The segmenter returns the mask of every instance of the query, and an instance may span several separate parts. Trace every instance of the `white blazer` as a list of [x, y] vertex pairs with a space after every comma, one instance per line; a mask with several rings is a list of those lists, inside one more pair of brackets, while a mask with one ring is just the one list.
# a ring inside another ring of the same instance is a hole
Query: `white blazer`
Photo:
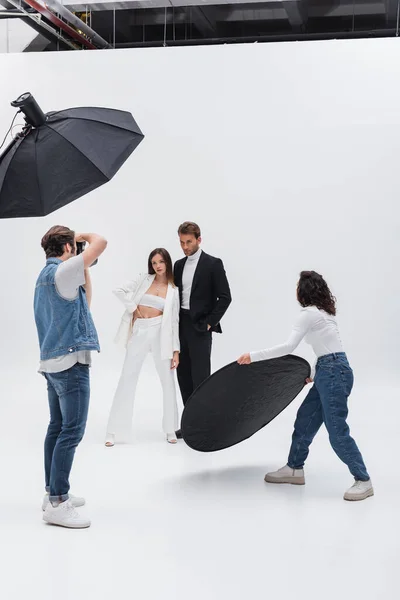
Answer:
[[[132, 315], [140, 303], [141, 299], [154, 281], [155, 275], [141, 274], [134, 280], [130, 280], [120, 287], [116, 288], [113, 292], [124, 305], [126, 309], [122, 317], [121, 322], [114, 341], [118, 344], [122, 344], [126, 347], [132, 332]], [[180, 351], [179, 332], [179, 317], [180, 307], [179, 290], [169, 283], [162, 320], [161, 331], [161, 357], [163, 360], [172, 359], [174, 351]]]

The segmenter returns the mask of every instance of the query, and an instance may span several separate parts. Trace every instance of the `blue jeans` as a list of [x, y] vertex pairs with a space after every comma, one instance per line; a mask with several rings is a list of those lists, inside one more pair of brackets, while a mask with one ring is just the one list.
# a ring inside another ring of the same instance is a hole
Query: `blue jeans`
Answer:
[[309, 447], [323, 422], [328, 432], [331, 446], [340, 459], [345, 463], [356, 480], [366, 481], [370, 478], [357, 445], [351, 436], [346, 420], [348, 413], [347, 402], [353, 386], [353, 372], [349, 365], [346, 354], [342, 352], [323, 356], [318, 359], [314, 384], [299, 409], [295, 423], [291, 447], [288, 460], [288, 466], [294, 469], [302, 469], [309, 452]]
[[44, 446], [45, 470], [45, 478], [46, 490], [50, 495], [50, 500], [67, 500], [69, 496], [69, 477], [76, 448], [83, 437], [85, 431], [88, 412], [90, 393], [89, 366], [78, 363], [69, 369], [58, 373], [44, 373], [47, 383], [50, 414], [50, 420]]

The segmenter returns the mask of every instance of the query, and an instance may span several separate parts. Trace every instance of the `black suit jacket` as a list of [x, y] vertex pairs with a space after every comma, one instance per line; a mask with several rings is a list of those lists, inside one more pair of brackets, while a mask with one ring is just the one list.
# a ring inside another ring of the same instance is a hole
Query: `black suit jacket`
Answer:
[[[222, 260], [211, 256], [202, 251], [197, 266], [194, 276], [192, 285], [190, 301], [190, 315], [193, 323], [198, 330], [203, 331], [207, 331], [207, 326], [211, 324], [211, 330], [218, 333], [222, 333], [220, 321], [231, 302], [231, 294], [229, 285]], [[187, 257], [176, 261], [174, 268], [174, 278], [175, 284], [179, 289], [180, 301], [182, 305], [182, 276]]]

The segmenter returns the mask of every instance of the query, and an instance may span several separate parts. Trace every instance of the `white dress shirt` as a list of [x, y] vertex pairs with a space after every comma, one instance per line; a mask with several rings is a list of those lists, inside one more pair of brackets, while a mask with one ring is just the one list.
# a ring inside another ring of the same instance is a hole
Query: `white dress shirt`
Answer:
[[201, 247], [197, 252], [190, 256], [188, 256], [183, 270], [182, 279], [182, 308], [188, 310], [190, 309], [190, 299], [194, 275], [199, 261], [202, 250], [201, 251]]
[[[267, 349], [250, 353], [251, 361], [253, 362], [280, 357], [292, 353], [297, 347], [303, 338], [305, 338], [306, 343], [310, 344], [317, 357], [329, 354], [343, 352], [343, 348], [336, 319], [335, 317], [316, 307], [307, 307], [302, 309], [298, 318], [287, 341], [283, 344]], [[312, 377], [314, 376], [315, 370], [315, 365], [312, 370]]]

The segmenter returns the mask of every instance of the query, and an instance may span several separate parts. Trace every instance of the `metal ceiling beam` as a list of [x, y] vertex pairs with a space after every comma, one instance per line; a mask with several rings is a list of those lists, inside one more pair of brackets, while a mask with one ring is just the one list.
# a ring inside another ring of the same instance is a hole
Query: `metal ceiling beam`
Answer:
[[[3, 5], [7, 7], [10, 5], [14, 6], [20, 14], [28, 16], [34, 14], [23, 6], [27, 5], [35, 11], [35, 20], [48, 30], [52, 31], [57, 38], [65, 39], [52, 27], [37, 17], [42, 16], [59, 30], [65, 32], [70, 40], [73, 40], [88, 49], [112, 48], [106, 41], [74, 14], [73, 14], [56, 0], [23, 0], [23, 2], [16, 0], [0, 0]], [[68, 46], [72, 49], [79, 48], [70, 41]], [[60, 18], [63, 17], [64, 21]]]
[[[233, 8], [227, 5], [221, 5], [217, 7], [207, 7], [207, 17], [214, 23], [242, 22], [251, 21], [268, 21], [276, 19], [284, 20], [287, 14], [282, 10], [262, 8], [258, 9], [254, 8]], [[165, 16], [165, 9], [159, 9], [135, 11], [129, 11], [130, 17], [124, 19], [124, 23], [128, 23], [130, 27], [134, 27], [152, 25], [162, 25], [175, 23], [175, 25], [188, 23], [192, 23], [191, 9], [180, 8], [173, 13], [171, 9]], [[120, 23], [117, 19], [117, 30], [120, 31]], [[94, 10], [94, 18], [98, 14]], [[209, 9], [213, 9], [211, 15]]]
[[[76, 49], [76, 47], [69, 41], [61, 36], [58, 31], [55, 30], [45, 22], [42, 19], [41, 15], [29, 7], [23, 6], [18, 1], [18, 9], [14, 10], [13, 5], [5, 0], [0, 0], [0, 7], [3, 6], [6, 10], [0, 12], [5, 13], [11, 13], [17, 16], [37, 33], [38, 35], [24, 50], [24, 52], [29, 52], [31, 47], [37, 49], [33, 51], [40, 51], [39, 46], [43, 47], [43, 43], [52, 45], [54, 50], [65, 50]], [[42, 42], [38, 43], [41, 37]], [[35, 47], [35, 40], [38, 40]]]
[[0, 19], [17, 18], [21, 18], [21, 12], [16, 10], [3, 10], [5, 11], [0, 10]]
[[85, 34], [96, 47], [106, 49], [112, 48], [112, 46], [85, 23], [81, 19], [66, 8], [57, 0], [42, 0], [46, 7], [50, 7], [53, 12], [57, 13], [66, 21], [77, 28], [77, 29]]
[[41, 29], [45, 30], [52, 35], [53, 39], [57, 39], [63, 46], [73, 50], [78, 48], [70, 41], [66, 39], [61, 35], [52, 27], [43, 21], [40, 14], [33, 13], [27, 10], [16, 0], [7, 0], [7, 4], [11, 5], [21, 12], [21, 16], [26, 17], [36, 25], [34, 27], [37, 32], [37, 26]]
[[96, 46], [94, 45], [88, 40], [69, 25], [63, 21], [47, 8], [47, 6], [42, 4], [36, 0], [24, 0], [24, 2], [33, 8], [42, 15], [49, 21], [54, 25], [66, 33], [71, 38], [80, 44], [88, 49], [96, 49]]
[[[118, 10], [130, 10], [148, 8], [155, 9], [155, 8], [195, 6], [200, 5], [203, 7], [222, 5], [233, 5], [237, 4], [244, 5], [248, 4], [253, 5], [260, 3], [266, 5], [271, 4], [271, 9], [284, 10], [286, 4], [299, 4], [293, 0], [251, 0], [247, 2], [244, 0], [126, 0], [122, 1], [112, 0], [108, 1], [104, 0], [64, 0], [64, 5], [72, 11], [81, 12], [86, 12], [89, 8], [91, 11]], [[313, 0], [312, 3], [307, 0], [306, 7], [309, 2], [309, 16], [317, 17], [330, 16], [339, 16], [355, 12], [358, 14], [384, 14], [385, 8], [385, 1], [392, 1], [390, 0], [377, 0], [373, 2], [366, 0], [362, 2], [358, 0]]]
[[293, 2], [293, 0], [251, 0], [249, 3], [242, 0], [129, 0], [121, 1], [111, 0], [110, 2], [103, 0], [71, 0], [65, 0], [65, 4], [71, 11], [84, 12], [89, 8], [93, 11], [102, 10], [130, 10], [147, 8], [156, 9], [154, 8], [189, 7], [193, 7], [201, 5], [201, 7], [208, 6], [244, 4], [256, 4], [260, 3], [265, 4], [271, 4], [271, 8], [283, 7], [288, 2]]
[[[287, 18], [285, 11], [283, 10], [263, 8], [233, 8], [227, 5], [220, 5], [219, 7], [207, 7], [207, 16], [210, 20], [209, 8], [212, 8], [212, 22], [219, 23], [257, 21], [271, 21], [275, 19], [284, 20]], [[124, 16], [123, 23], [127, 28], [152, 25], [170, 25], [174, 23], [178, 25], [192, 22], [191, 10], [182, 8], [177, 10], [173, 13], [171, 9], [165, 16], [165, 9], [159, 9], [135, 11], [129, 11], [129, 15]], [[121, 33], [121, 23], [117, 13], [117, 32]], [[94, 20], [96, 24], [96, 10], [92, 13]]]
[[[237, 44], [250, 43], [258, 43], [262, 42], [266, 43], [287, 42], [296, 42], [301, 41], [350, 39], [383, 38], [394, 37], [397, 33], [396, 27], [391, 29], [368, 30], [368, 32], [362, 31], [333, 31], [317, 33], [304, 33], [278, 34], [250, 36], [228, 37], [209, 39], [188, 39], [175, 41], [173, 40], [168, 40], [168, 46], [186, 46], [209, 45], [222, 44], [220, 45], [239, 43]], [[129, 48], [160, 47], [164, 47], [164, 42], [160, 40], [147, 42], [116, 43], [116, 48]]]

